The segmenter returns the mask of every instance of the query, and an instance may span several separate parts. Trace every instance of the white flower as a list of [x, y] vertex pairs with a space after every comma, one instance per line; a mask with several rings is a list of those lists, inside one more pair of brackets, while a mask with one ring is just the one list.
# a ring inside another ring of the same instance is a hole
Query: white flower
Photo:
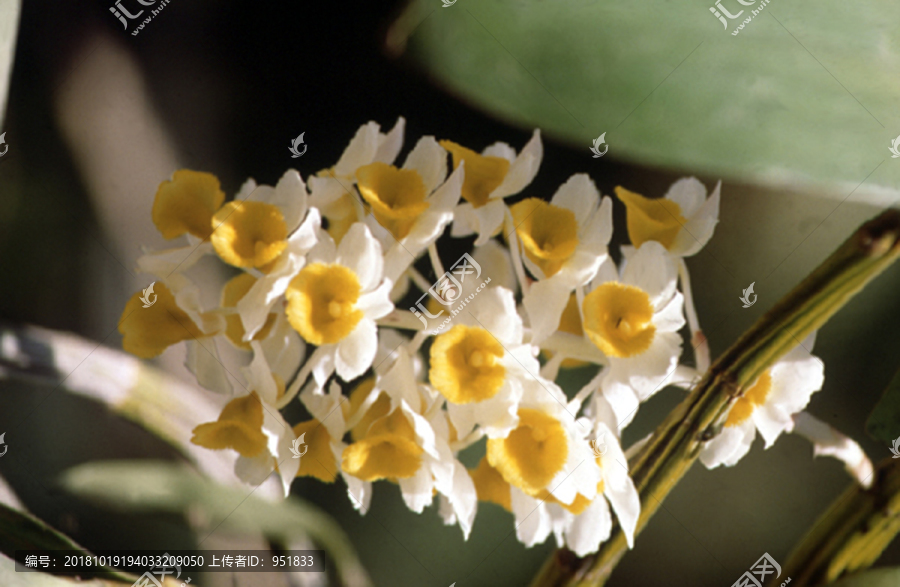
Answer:
[[340, 242], [346, 232], [353, 223], [363, 219], [364, 213], [361, 203], [352, 191], [357, 169], [375, 162], [387, 164], [393, 163], [402, 147], [405, 121], [401, 116], [391, 131], [385, 134], [380, 132], [380, 126], [373, 121], [361, 126], [333, 168], [324, 170], [309, 179], [311, 195], [310, 204], [318, 209], [329, 222], [328, 232], [336, 242]]
[[720, 465], [733, 466], [748, 452], [758, 430], [765, 442], [765, 448], [769, 449], [783, 432], [791, 432], [794, 427], [793, 415], [805, 409], [813, 393], [820, 389], [824, 381], [824, 364], [808, 350], [812, 348], [815, 338], [815, 332], [757, 378], [733, 405], [721, 433], [705, 444], [698, 458], [710, 469]]
[[471, 301], [464, 301], [452, 311], [456, 313], [450, 330], [436, 337], [432, 345], [429, 378], [431, 385], [447, 399], [449, 417], [460, 437], [466, 436], [477, 424], [491, 437], [504, 437], [517, 423], [517, 407], [523, 391], [523, 381], [533, 380], [539, 371], [534, 348], [522, 342], [523, 330], [522, 321], [517, 313], [512, 292], [504, 288], [487, 287], [475, 295]]
[[531, 286], [523, 301], [529, 316], [532, 333], [532, 344], [538, 344], [556, 330], [572, 291], [593, 279], [602, 263], [608, 258], [607, 245], [612, 235], [612, 200], [606, 197], [602, 199], [594, 184], [586, 174], [575, 174], [559, 188], [549, 204], [537, 198], [528, 198], [511, 207], [512, 219], [524, 252], [524, 263], [539, 280]]
[[[488, 440], [486, 461], [478, 469], [488, 466], [498, 473], [509, 486], [509, 506], [516, 518], [516, 537], [528, 547], [543, 541], [553, 532], [560, 547], [567, 546], [580, 556], [597, 551], [602, 541], [609, 537], [612, 525], [608, 502], [613, 505], [630, 547], [640, 511], [640, 501], [636, 490], [627, 472], [627, 462], [615, 438], [607, 440], [607, 452], [598, 458], [593, 454], [586, 434], [592, 429], [586, 419], [577, 420], [566, 410], [565, 397], [555, 384], [546, 381], [536, 382], [526, 392], [519, 409], [519, 426], [505, 438]], [[480, 495], [488, 495], [485, 479], [489, 477], [482, 471], [476, 471], [476, 484]], [[597, 433], [605, 436], [610, 431], [599, 423]], [[500, 493], [497, 481], [493, 481], [493, 497]]]
[[453, 219], [453, 212], [459, 200], [463, 182], [463, 166], [458, 167], [447, 179], [447, 152], [431, 137], [422, 137], [407, 157], [403, 167], [399, 169], [385, 163], [375, 162], [356, 169], [357, 187], [361, 196], [370, 207], [372, 214], [366, 217], [367, 223], [386, 250], [385, 261], [385, 276], [396, 283], [406, 269], [423, 251], [441, 235], [444, 229]]
[[672, 261], [660, 244], [652, 240], [643, 244], [626, 263], [619, 277], [615, 275], [613, 263], [608, 262], [600, 269], [583, 303], [584, 333], [608, 357], [609, 365], [601, 383], [602, 398], [595, 397], [592, 413], [605, 420], [603, 414], [610, 408], [614, 417], [608, 419], [617, 434], [632, 420], [640, 403], [653, 395], [674, 372], [681, 352], [681, 337], [678, 332], [684, 326], [683, 297], [676, 289], [677, 273]]
[[542, 161], [543, 150], [539, 131], [535, 130], [532, 137], [519, 154], [506, 143], [498, 142], [486, 148], [480, 155], [451, 141], [444, 140], [439, 143], [452, 154], [455, 168], [465, 161], [465, 180], [462, 187], [462, 198], [467, 201], [456, 208], [454, 224], [451, 230], [452, 236], [459, 237], [477, 233], [476, 246], [481, 246], [501, 228], [506, 210], [503, 199], [521, 192], [534, 178]]
[[393, 308], [389, 295], [393, 283], [382, 278], [383, 260], [381, 246], [363, 223], [355, 223], [336, 247], [330, 237], [325, 236], [308, 254], [306, 266], [291, 280], [286, 291], [288, 321], [306, 341], [319, 347], [310, 358], [312, 373], [322, 388], [333, 371], [346, 381], [356, 378], [371, 366], [377, 347], [377, 328], [375, 320], [389, 313]]
[[721, 181], [707, 200], [705, 186], [694, 177], [680, 179], [673, 184], [662, 199], [649, 199], [620, 187], [615, 188], [617, 197], [625, 204], [627, 211], [627, 227], [631, 243], [637, 248], [647, 241], [658, 241], [675, 257], [686, 257], [696, 254], [710, 239], [718, 220]]

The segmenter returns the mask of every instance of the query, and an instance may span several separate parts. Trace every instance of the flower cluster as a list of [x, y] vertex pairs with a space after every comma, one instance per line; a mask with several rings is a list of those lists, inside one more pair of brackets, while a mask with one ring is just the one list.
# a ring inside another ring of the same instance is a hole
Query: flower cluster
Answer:
[[[156, 276], [157, 301], [147, 308], [137, 292], [126, 305], [119, 324], [125, 350], [150, 359], [176, 343], [187, 344], [187, 365], [202, 386], [230, 396], [218, 419], [195, 427], [192, 442], [212, 450], [229, 449], [236, 453], [235, 474], [255, 485], [277, 473], [286, 495], [295, 476], [311, 476], [330, 484], [341, 476], [356, 509], [367, 512], [375, 480], [395, 482], [410, 510], [421, 512], [437, 498], [439, 515], [469, 536], [479, 501], [495, 503], [514, 514], [518, 539], [529, 546], [553, 536], [580, 556], [596, 551], [612, 530], [612, 510], [631, 545], [641, 507], [619, 439], [641, 404], [666, 385], [690, 386], [698, 371], [680, 364], [683, 326], [689, 325], [693, 340], [702, 340], [684, 260], [707, 244], [718, 220], [719, 186], [711, 193], [694, 177], [677, 181], [663, 198], [651, 199], [617, 187], [616, 198], [626, 207], [628, 239], [618, 266], [609, 254], [613, 204], [585, 173], [572, 176], [549, 200], [529, 197], [507, 204], [531, 183], [541, 163], [543, 147], [537, 130], [520, 151], [498, 142], [479, 153], [448, 140], [422, 137], [398, 166], [405, 124], [402, 118], [387, 134], [373, 121], [361, 127], [335, 165], [306, 179], [291, 169], [272, 187], [247, 181], [228, 203], [216, 177], [183, 169], [158, 186], [151, 219], [166, 239], [186, 238], [184, 246], [142, 255], [138, 268]], [[709, 444], [702, 459], [709, 466], [735, 463], [747, 450], [758, 428], [770, 444], [821, 385], [821, 374], [800, 349], [762, 376], [731, 413], [724, 433]], [[233, 267], [234, 276], [221, 288], [218, 307], [203, 307], [200, 287], [187, 273], [207, 254]], [[452, 237], [476, 236], [472, 254], [446, 272], [435, 243], [448, 228]], [[555, 382], [560, 369], [594, 364], [598, 374], [570, 399]], [[290, 426], [280, 411], [297, 397], [312, 418]], [[462, 464], [458, 454], [475, 444], [485, 455], [471, 470]], [[416, 268], [427, 257], [435, 278]], [[309, 445], [299, 460], [298, 442]], [[223, 344], [236, 349], [220, 355]]]

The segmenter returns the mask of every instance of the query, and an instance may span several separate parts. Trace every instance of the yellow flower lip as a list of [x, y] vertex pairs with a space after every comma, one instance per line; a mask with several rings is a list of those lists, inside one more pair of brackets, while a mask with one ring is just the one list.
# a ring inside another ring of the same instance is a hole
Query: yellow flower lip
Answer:
[[430, 351], [431, 365], [429, 376], [432, 385], [446, 397], [449, 402], [456, 404], [466, 404], [486, 400], [496, 395], [505, 381], [506, 369], [500, 362], [504, 354], [503, 346], [487, 331], [482, 328], [457, 325], [447, 332], [436, 337]]
[[475, 485], [478, 501], [492, 502], [501, 506], [508, 511], [512, 512], [511, 503], [511, 496], [510, 485], [505, 481], [500, 473], [495, 469], [488, 462], [486, 457], [483, 456], [476, 469], [468, 471]]
[[578, 222], [573, 211], [546, 202], [538, 198], [528, 198], [510, 207], [516, 227], [516, 232], [523, 244], [526, 256], [533, 262], [540, 267], [546, 278], [556, 274], [575, 251], [578, 245]]
[[249, 395], [231, 400], [223, 409], [217, 421], [198, 425], [193, 431], [192, 443], [207, 448], [216, 450], [229, 448], [235, 450], [244, 457], [254, 457], [258, 455], [266, 448], [267, 438], [262, 431], [263, 419], [263, 406], [255, 391]]
[[142, 292], [136, 292], [126, 304], [118, 324], [118, 330], [123, 336], [123, 349], [141, 358], [148, 359], [159, 355], [170, 346], [186, 340], [196, 339], [211, 335], [203, 333], [186, 312], [177, 305], [173, 294], [163, 282], [156, 282], [155, 289], [157, 300], [150, 308], [144, 308], [140, 298]]
[[414, 429], [399, 407], [390, 415], [379, 419], [372, 423], [363, 439], [352, 444], [345, 449], [342, 455], [342, 467], [345, 472], [365, 481], [374, 481], [382, 479], [397, 479], [413, 477], [422, 464], [421, 456], [424, 451], [417, 443]]
[[294, 435], [298, 438], [304, 434], [309, 434], [305, 438], [305, 444], [309, 447], [306, 454], [300, 458], [300, 465], [296, 477], [310, 476], [327, 483], [332, 483], [336, 480], [338, 469], [330, 444], [332, 439], [325, 426], [315, 419], [299, 423], [293, 427]]
[[[227, 282], [222, 290], [221, 303], [221, 308], [234, 308], [256, 282], [256, 278], [246, 273], [242, 273]], [[225, 333], [230, 342], [240, 349], [251, 350], [251, 344], [243, 340], [245, 332], [240, 316], [236, 314], [225, 315], [226, 326]], [[276, 318], [276, 314], [270, 312], [263, 327], [253, 336], [253, 340], [264, 340], [270, 332]]]
[[165, 239], [172, 239], [187, 233], [202, 239], [207, 239], [212, 232], [211, 219], [224, 201], [225, 195], [220, 188], [219, 180], [212, 174], [183, 169], [175, 172], [172, 179], [162, 182], [158, 188], [152, 208], [152, 221]]
[[653, 309], [648, 294], [640, 288], [615, 282], [608, 282], [600, 285], [586, 296], [583, 303], [584, 329], [590, 340], [607, 356], [621, 358], [631, 357], [642, 353], [649, 348], [653, 340], [656, 329], [652, 323]]
[[212, 218], [211, 225], [214, 229], [210, 237], [214, 248], [222, 260], [237, 267], [261, 267], [274, 261], [287, 246], [287, 228], [282, 213], [276, 206], [261, 202], [251, 201], [247, 202], [228, 202]]
[[426, 200], [426, 186], [416, 170], [402, 169], [380, 162], [376, 162], [361, 167], [356, 171], [357, 185], [363, 198], [369, 205], [376, 220], [398, 240], [405, 238], [409, 233], [416, 220], [430, 206]]
[[730, 427], [739, 425], [748, 419], [756, 408], [764, 404], [772, 388], [772, 379], [770, 369], [761, 374], [749, 389], [740, 397], [736, 401], [732, 407], [726, 420], [725, 426]]
[[480, 208], [488, 203], [490, 194], [502, 183], [510, 169], [510, 162], [502, 157], [483, 156], [469, 149], [448, 140], [443, 140], [438, 143], [452, 155], [454, 171], [464, 160], [465, 164], [465, 174], [461, 196], [476, 208]]
[[[390, 410], [390, 400], [387, 394], [380, 393], [378, 397], [361, 418], [357, 424], [350, 430], [351, 437], [355, 442], [364, 438], [366, 433], [373, 422], [387, 415]], [[346, 421], [355, 416], [360, 407], [374, 389], [375, 377], [366, 377], [350, 392], [349, 405], [349, 413], [345, 415]]]
[[657, 241], [668, 249], [672, 246], [681, 228], [688, 221], [682, 215], [681, 207], [675, 202], [666, 198], [650, 199], [625, 189], [617, 185], [615, 192], [617, 196], [626, 206], [626, 224], [630, 239], [633, 245], [638, 248], [646, 241]]
[[351, 333], [365, 314], [356, 307], [362, 289], [356, 274], [348, 268], [338, 264], [314, 263], [303, 268], [289, 284], [285, 294], [288, 303], [286, 311], [289, 323], [307, 341], [314, 345], [335, 344]]
[[563, 470], [568, 457], [568, 439], [564, 428], [560, 422], [551, 416], [538, 410], [527, 408], [522, 408], [518, 410], [519, 424], [506, 438], [488, 439], [486, 456], [489, 463], [502, 475], [503, 479], [530, 495], [534, 496], [545, 490], [556, 474]]

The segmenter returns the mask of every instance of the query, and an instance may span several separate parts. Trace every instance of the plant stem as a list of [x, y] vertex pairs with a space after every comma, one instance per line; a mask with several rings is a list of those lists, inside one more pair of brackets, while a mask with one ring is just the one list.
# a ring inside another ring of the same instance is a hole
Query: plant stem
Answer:
[[[732, 405], [761, 374], [808, 335], [820, 327], [870, 281], [900, 256], [900, 211], [888, 210], [863, 225], [826, 260], [743, 335], [713, 364], [686, 399], [662, 422], [646, 445], [630, 463], [631, 475], [640, 495], [642, 508], [635, 535], [642, 530], [670, 491], [692, 466], [704, 444], [719, 433]], [[616, 523], [610, 537], [595, 554], [580, 559], [565, 549], [556, 552], [531, 584], [535, 587], [566, 586], [595, 587], [603, 586], [628, 547], [621, 529]]]
[[792, 583], [799, 587], [828, 584], [842, 576], [871, 566], [900, 531], [900, 519], [897, 515], [900, 504], [900, 461], [886, 459], [875, 469], [875, 481], [868, 491], [854, 482], [829, 508], [816, 522], [789, 556], [782, 575], [792, 577]]

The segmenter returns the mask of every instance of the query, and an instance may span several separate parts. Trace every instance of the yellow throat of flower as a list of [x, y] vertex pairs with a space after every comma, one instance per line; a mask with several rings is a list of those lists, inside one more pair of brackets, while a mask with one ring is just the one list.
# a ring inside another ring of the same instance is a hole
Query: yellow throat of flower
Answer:
[[157, 190], [152, 209], [152, 221], [165, 239], [172, 239], [187, 233], [202, 239], [208, 238], [212, 232], [211, 220], [224, 201], [225, 195], [220, 188], [219, 180], [212, 174], [183, 169], [175, 172], [172, 180], [164, 181]]
[[414, 170], [400, 169], [384, 163], [376, 162], [359, 168], [356, 173], [359, 192], [370, 207], [375, 219], [399, 241], [406, 237], [417, 219], [430, 205], [426, 202], [426, 188], [420, 174]]
[[433, 386], [445, 396], [449, 402], [456, 404], [465, 404], [482, 401], [493, 397], [500, 389], [504, 381], [506, 369], [500, 362], [504, 354], [503, 346], [484, 328], [457, 325], [447, 332], [436, 337], [430, 350], [430, 380]]
[[675, 202], [664, 198], [649, 199], [618, 186], [615, 189], [616, 196], [626, 205], [626, 223], [630, 240], [635, 247], [640, 247], [645, 241], [657, 241], [665, 247], [670, 248], [682, 227], [687, 221], [683, 216], [679, 205]]
[[736, 426], [742, 423], [750, 417], [755, 409], [764, 404], [772, 388], [772, 379], [769, 369], [760, 375], [751, 387], [740, 397], [736, 401], [728, 415], [725, 425], [729, 427]]
[[564, 467], [568, 456], [568, 445], [566, 432], [561, 423], [553, 417], [538, 410], [523, 408], [518, 411], [519, 425], [504, 439], [488, 439], [487, 444], [487, 460], [502, 476], [504, 480], [532, 496], [538, 495]]
[[540, 267], [546, 278], [556, 274], [562, 266], [573, 254], [578, 244], [578, 223], [572, 211], [546, 202], [537, 198], [528, 198], [510, 207], [517, 234], [522, 242], [526, 256], [533, 262]]
[[624, 358], [641, 354], [651, 346], [656, 329], [652, 323], [653, 311], [648, 294], [639, 288], [615, 282], [608, 282], [600, 285], [586, 296], [583, 303], [584, 329], [591, 341], [605, 354], [610, 357]]
[[352, 444], [345, 449], [342, 456], [342, 467], [344, 471], [364, 481], [374, 481], [382, 479], [396, 479], [412, 477], [420, 467], [423, 450], [417, 443], [414, 429], [399, 407], [390, 415], [379, 419], [372, 423], [363, 439]]
[[213, 216], [211, 224], [214, 230], [210, 237], [213, 247], [222, 260], [237, 267], [251, 267], [260, 268], [274, 261], [287, 246], [287, 229], [282, 213], [276, 206], [261, 202], [230, 202], [224, 206]]
[[443, 140], [438, 143], [452, 154], [454, 170], [458, 167], [461, 161], [465, 161], [465, 174], [461, 197], [478, 209], [488, 203], [490, 194], [503, 182], [509, 170], [510, 162], [501, 157], [483, 156], [469, 149], [448, 140]]
[[362, 288], [355, 273], [347, 267], [337, 264], [314, 263], [303, 268], [291, 282], [286, 290], [287, 308], [286, 312], [289, 322], [305, 340], [315, 345], [332, 344], [339, 342], [352, 332], [364, 314], [356, 307]]
[[263, 419], [263, 406], [255, 391], [248, 395], [232, 400], [225, 405], [217, 421], [198, 425], [193, 431], [192, 443], [211, 449], [233, 449], [243, 456], [248, 457], [254, 457], [261, 453], [266, 447], [267, 439], [262, 431]]

